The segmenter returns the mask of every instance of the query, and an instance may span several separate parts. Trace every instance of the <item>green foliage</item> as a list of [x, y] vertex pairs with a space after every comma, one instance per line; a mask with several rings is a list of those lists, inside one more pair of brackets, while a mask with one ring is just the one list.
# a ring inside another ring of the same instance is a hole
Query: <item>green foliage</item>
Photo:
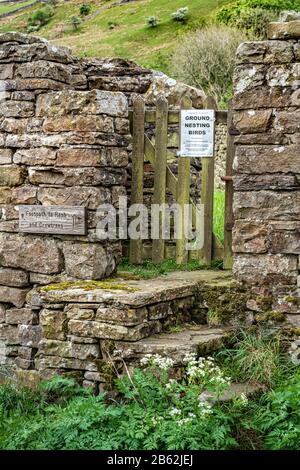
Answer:
[[228, 349], [219, 353], [218, 357], [222, 358], [224, 366], [228, 368], [228, 373], [237, 381], [243, 381], [258, 382], [267, 386], [273, 386], [281, 381], [290, 372], [295, 368], [283, 352], [280, 336], [268, 335], [262, 330], [258, 330], [254, 332], [241, 331], [236, 337], [236, 341], [233, 349]]
[[74, 30], [74, 31], [78, 31], [80, 27], [80, 26], [82, 23], [81, 19], [77, 16], [72, 16], [69, 21], [69, 22]]
[[[153, 263], [151, 260], [146, 260], [140, 265], [133, 265], [129, 263], [128, 259], [123, 259], [118, 268], [119, 272], [126, 277], [126, 273], [130, 273], [129, 276], [138, 278], [149, 279], [172, 272], [177, 271], [195, 271], [201, 269], [208, 269], [202, 265], [196, 260], [191, 260], [186, 263], [187, 264], [179, 265], [176, 264], [175, 260], [171, 259], [166, 260], [160, 264]], [[211, 266], [218, 269], [219, 262]]]
[[220, 9], [216, 16], [217, 20], [221, 23], [238, 28], [259, 39], [266, 37], [267, 25], [270, 21], [275, 21], [278, 17], [279, 13], [284, 10], [300, 10], [300, 4], [299, 0], [238, 0], [227, 5]]
[[[130, 376], [125, 376], [117, 380], [117, 387], [120, 395], [119, 402], [110, 403], [105, 401], [105, 395], [95, 396], [90, 395], [82, 396], [75, 395], [64, 403], [47, 404], [38, 410], [31, 409], [31, 416], [23, 415], [20, 410], [10, 408], [10, 412], [3, 416], [0, 425], [0, 448], [5, 449], [51, 449], [55, 450], [70, 449], [104, 449], [108, 450], [161, 449], [179, 450], [190, 449], [231, 449], [237, 445], [231, 435], [231, 425], [235, 416], [241, 412], [242, 403], [235, 403], [232, 407], [230, 416], [219, 403], [211, 404], [199, 400], [199, 394], [205, 389], [210, 390], [214, 401], [229, 385], [229, 381], [211, 358], [197, 360], [193, 355], [187, 357], [184, 378], [180, 380], [170, 379], [170, 369], [173, 365], [173, 359], [147, 355], [142, 361], [144, 369], [135, 369]], [[70, 391], [68, 382], [63, 383], [64, 379], [56, 379], [49, 385], [44, 384], [43, 389], [50, 393], [57, 389]], [[0, 394], [0, 408], [4, 405]]]
[[294, 375], [288, 380], [284, 382], [277, 388], [262, 397], [258, 404], [254, 404], [251, 411], [251, 415], [246, 423], [247, 428], [253, 428], [258, 431], [265, 434], [265, 448], [272, 450], [300, 450], [300, 371], [298, 368]]
[[214, 97], [218, 103], [224, 103], [229, 96], [232, 89], [232, 79], [235, 63], [235, 56], [238, 45], [245, 40], [245, 35], [238, 30], [226, 27], [221, 27], [211, 26], [194, 33], [187, 35], [177, 47], [173, 56], [171, 71], [174, 76], [180, 80], [190, 85], [203, 90], [206, 94]]
[[92, 7], [90, 4], [82, 4], [80, 7], [79, 12], [80, 10], [80, 15], [83, 16], [88, 16], [90, 14]]
[[151, 28], [156, 28], [158, 25], [159, 21], [157, 17], [155, 16], [149, 16], [147, 19], [147, 25]]
[[187, 7], [184, 7], [180, 8], [171, 14], [171, 19], [172, 17], [173, 21], [183, 24], [187, 23], [187, 22], [189, 18], [189, 8]]
[[36, 11], [28, 20], [28, 24], [27, 31], [30, 32], [38, 31], [39, 29], [49, 23], [49, 22], [54, 15], [55, 11], [51, 6], [48, 5], [43, 8]]

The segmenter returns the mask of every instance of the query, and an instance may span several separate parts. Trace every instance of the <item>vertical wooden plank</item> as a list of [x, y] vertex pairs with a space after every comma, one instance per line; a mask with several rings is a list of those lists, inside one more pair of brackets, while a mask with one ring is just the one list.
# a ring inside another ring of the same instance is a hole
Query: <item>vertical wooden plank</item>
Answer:
[[[214, 157], [204, 157], [202, 160], [202, 174], [201, 197], [201, 202], [204, 206], [204, 245], [200, 255], [200, 262], [208, 266], [211, 264], [213, 251], [213, 215], [214, 193]], [[204, 106], [205, 109], [217, 109], [217, 104], [213, 97], [207, 97]]]
[[[177, 193], [177, 203], [181, 208], [182, 218], [181, 223], [178, 228], [178, 232], [179, 236], [176, 242], [176, 264], [183, 264], [187, 262], [188, 258], [188, 254], [186, 248], [186, 244], [187, 242], [184, 231], [184, 205], [189, 204], [190, 188], [190, 171], [191, 159], [188, 157], [180, 156], [178, 159], [178, 170]], [[181, 103], [181, 109], [188, 109], [192, 107], [191, 99], [184, 97]], [[179, 130], [181, 124], [179, 122]]]
[[[153, 203], [158, 205], [165, 204], [166, 196], [166, 181], [167, 159], [168, 122], [168, 102], [163, 96], [159, 96], [157, 100], [156, 119], [155, 155], [155, 169], [154, 186]], [[164, 258], [165, 241], [163, 236], [164, 226], [164, 213], [160, 212], [159, 215], [159, 239], [154, 239], [152, 242], [152, 262], [159, 263], [163, 262]]]
[[224, 228], [224, 250], [223, 265], [224, 269], [232, 269], [233, 264], [232, 243], [232, 230], [234, 222], [233, 205], [233, 183], [232, 179], [233, 171], [233, 163], [235, 150], [234, 141], [233, 113], [231, 105], [230, 101], [229, 106], [227, 126], [227, 144], [226, 167], [226, 174], [229, 178], [225, 178], [225, 205]]
[[[131, 195], [131, 204], [143, 204], [143, 185], [144, 163], [144, 136], [145, 114], [145, 106], [143, 97], [139, 96], [134, 100], [133, 107], [132, 130], [132, 172]], [[141, 264], [143, 260], [142, 251], [142, 240], [141, 238], [137, 240], [130, 240], [129, 257], [130, 263], [135, 264]]]

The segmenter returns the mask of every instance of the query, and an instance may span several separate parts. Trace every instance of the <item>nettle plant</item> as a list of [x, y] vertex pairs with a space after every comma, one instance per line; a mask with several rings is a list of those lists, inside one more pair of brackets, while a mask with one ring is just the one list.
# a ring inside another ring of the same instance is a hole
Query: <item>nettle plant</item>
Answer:
[[[134, 426], [135, 437], [138, 428], [140, 433], [142, 448], [176, 449], [228, 449], [236, 447], [236, 443], [231, 434], [231, 426], [235, 415], [240, 413], [247, 404], [245, 397], [235, 399], [231, 406], [231, 413], [227, 413], [219, 400], [220, 396], [227, 390], [231, 383], [230, 378], [226, 377], [211, 357], [197, 359], [195, 354], [185, 356], [183, 373], [180, 378], [174, 378], [174, 361], [170, 358], [165, 358], [159, 355], [146, 355], [141, 361], [142, 368], [134, 369], [132, 373], [117, 380], [117, 388], [127, 403], [134, 408], [127, 426], [133, 427], [134, 415], [137, 419]], [[205, 391], [210, 391], [210, 399], [204, 398], [200, 395]]]

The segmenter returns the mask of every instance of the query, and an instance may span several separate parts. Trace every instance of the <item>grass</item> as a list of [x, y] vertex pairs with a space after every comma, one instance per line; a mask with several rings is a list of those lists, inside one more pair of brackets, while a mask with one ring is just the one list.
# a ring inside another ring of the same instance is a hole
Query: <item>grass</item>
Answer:
[[[118, 271], [124, 273], [128, 273], [137, 278], [150, 279], [172, 272], [181, 270], [182, 271], [193, 271], [201, 269], [207, 269], [207, 266], [202, 265], [196, 260], [192, 260], [185, 264], [181, 265], [177, 265], [174, 259], [168, 259], [160, 264], [155, 264], [149, 260], [145, 260], [142, 265], [137, 266], [135, 265], [131, 265], [127, 259], [124, 259], [119, 266]], [[216, 191], [214, 199], [214, 218], [213, 222], [214, 232], [221, 242], [223, 243], [224, 239], [224, 211], [225, 195], [224, 191]], [[222, 260], [214, 260], [211, 265], [211, 269], [220, 269], [222, 266]]]
[[214, 196], [214, 201], [213, 224], [213, 230], [215, 234], [222, 243], [224, 242], [224, 221], [225, 199], [225, 192], [220, 190], [219, 191], [215, 191]]
[[[65, 27], [72, 15], [79, 16], [79, 6], [83, 2], [74, 0], [60, 4], [56, 7], [54, 16], [48, 24], [39, 30], [39, 35], [52, 40], [57, 44], [71, 47], [77, 55], [91, 57], [119, 57], [133, 60], [144, 66], [158, 69], [167, 72], [170, 57], [181, 36], [200, 27], [216, 13], [214, 12], [228, 2], [228, 0], [184, 0], [174, 0], [170, 2], [166, 0], [142, 0], [121, 5], [113, 6], [116, 0], [88, 2], [93, 5], [92, 13], [85, 19], [79, 31], [74, 32]], [[17, 30], [25, 31], [30, 12], [0, 21], [0, 31]], [[189, 7], [190, 19], [186, 25], [182, 25], [171, 20], [171, 13], [183, 6]], [[149, 28], [145, 22], [150, 15], [156, 15], [160, 21], [157, 28]], [[110, 22], [117, 25], [111, 30], [109, 26]], [[42, 7], [34, 7], [34, 10]]]
[[270, 335], [264, 330], [259, 329], [255, 331], [239, 331], [233, 339], [234, 346], [230, 349], [227, 349], [217, 353], [222, 365], [227, 371], [228, 375], [231, 376], [234, 381], [241, 382], [261, 383], [269, 387], [275, 386], [282, 382], [295, 368], [287, 357], [282, 346], [282, 338], [278, 335]]
[[35, 1], [33, 0], [29, 0], [27, 1], [26, 1], [18, 3], [2, 4], [0, 2], [0, 15], [6, 13], [13, 11], [24, 6], [25, 6], [29, 5]]
[[[200, 261], [194, 260], [189, 261], [185, 264], [177, 265], [174, 259], [169, 259], [166, 260], [160, 264], [155, 264], [150, 260], [146, 260], [140, 265], [133, 265], [129, 263], [128, 259], [124, 258], [118, 267], [118, 272], [122, 275], [128, 273], [132, 279], [136, 278], [149, 279], [164, 275], [171, 272], [178, 271], [194, 271], [203, 269], [207, 269], [207, 267], [198, 262]], [[211, 269], [220, 269], [222, 266], [222, 260], [216, 260], [212, 262]]]

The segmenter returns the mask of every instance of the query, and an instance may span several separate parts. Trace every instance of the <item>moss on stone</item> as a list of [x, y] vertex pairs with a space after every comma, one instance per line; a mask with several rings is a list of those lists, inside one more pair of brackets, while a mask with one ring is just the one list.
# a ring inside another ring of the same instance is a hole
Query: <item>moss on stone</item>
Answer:
[[261, 310], [271, 310], [273, 302], [273, 297], [270, 295], [267, 296], [259, 295], [255, 298], [255, 300], [258, 306]]
[[89, 291], [90, 290], [100, 289], [107, 290], [121, 290], [129, 292], [134, 292], [140, 290], [121, 282], [119, 279], [105, 279], [107, 280], [96, 281], [92, 280], [72, 281], [67, 281], [59, 283], [50, 284], [46, 286], [41, 287], [40, 290], [41, 292], [60, 291], [71, 289], [75, 289], [77, 288]]
[[298, 306], [300, 305], [300, 298], [292, 296], [293, 295], [289, 295], [285, 297], [284, 296], [284, 301], [292, 304]]
[[238, 318], [242, 321], [247, 309], [247, 301], [249, 298], [249, 293], [246, 292], [244, 288], [235, 286], [235, 288], [225, 288], [227, 287], [217, 288], [213, 287], [200, 293], [200, 303], [205, 305], [208, 309], [207, 319], [209, 324], [214, 326], [223, 324], [227, 324], [232, 320]]
[[280, 322], [284, 322], [286, 318], [284, 314], [280, 312], [274, 311], [268, 311], [264, 312], [257, 314], [255, 318], [257, 323], [261, 324], [270, 322], [275, 323]]
[[290, 334], [297, 336], [300, 336], [300, 327], [296, 327], [298, 328], [291, 328], [290, 330]]

